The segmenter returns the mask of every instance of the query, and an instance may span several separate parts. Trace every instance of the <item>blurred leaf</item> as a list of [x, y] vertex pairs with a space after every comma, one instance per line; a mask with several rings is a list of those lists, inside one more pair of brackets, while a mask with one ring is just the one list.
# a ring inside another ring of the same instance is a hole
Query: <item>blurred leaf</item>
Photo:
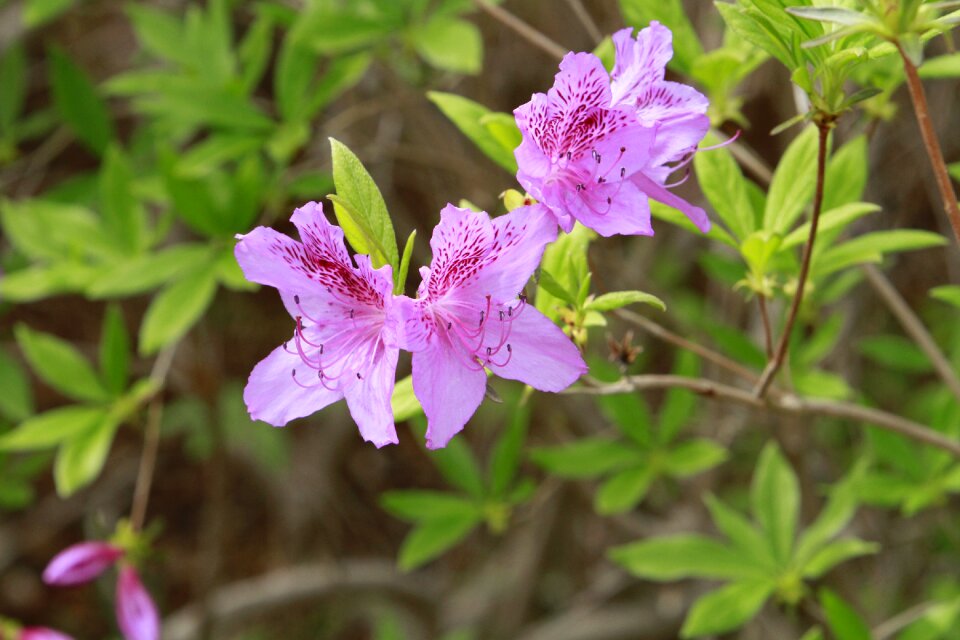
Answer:
[[569, 291], [552, 276], [549, 271], [541, 268], [538, 280], [538, 284], [543, 290], [559, 300], [568, 304], [572, 307], [576, 306], [576, 298], [574, 294]]
[[196, 243], [181, 243], [153, 253], [139, 255], [112, 266], [92, 282], [87, 290], [87, 294], [95, 299], [128, 296], [145, 292], [188, 272], [196, 271], [210, 260], [210, 251], [207, 245]]
[[871, 640], [872, 636], [869, 628], [860, 616], [845, 602], [831, 590], [824, 588], [819, 591], [819, 599], [829, 626], [837, 640]]
[[31, 258], [55, 262], [71, 257], [95, 255], [101, 259], [115, 253], [111, 243], [103, 237], [97, 217], [89, 210], [81, 206], [37, 199], [14, 201], [0, 201], [0, 222], [9, 241], [21, 252]]
[[833, 541], [821, 548], [817, 553], [813, 555], [803, 568], [802, 573], [805, 578], [815, 579], [820, 577], [837, 565], [847, 560], [858, 557], [875, 553], [880, 550], [880, 544], [869, 542], [854, 538], [848, 538]]
[[134, 174], [126, 158], [119, 147], [111, 145], [106, 151], [100, 171], [100, 199], [102, 206], [102, 216], [105, 228], [116, 244], [129, 254], [138, 252], [143, 248], [146, 222], [143, 211], [133, 191]]
[[586, 303], [583, 309], [603, 312], [621, 308], [636, 303], [644, 303], [657, 308], [662, 311], [666, 311], [666, 305], [657, 297], [651, 294], [638, 291], [617, 291], [600, 295]]
[[422, 414], [422, 408], [413, 391], [412, 381], [412, 377], [409, 375], [396, 382], [391, 400], [392, 408], [395, 422], [402, 422], [408, 420], [413, 417]]
[[700, 438], [680, 443], [665, 453], [664, 460], [665, 471], [673, 476], [682, 478], [698, 474], [714, 467], [723, 462], [727, 459], [727, 452], [725, 448], [707, 439]]
[[626, 512], [633, 508], [642, 501], [656, 476], [655, 470], [649, 464], [639, 467], [631, 468], [616, 472], [602, 483], [595, 496], [594, 503], [596, 511], [601, 515], [609, 515]]
[[261, 12], [247, 31], [237, 50], [238, 59], [241, 69], [241, 83], [246, 93], [253, 92], [262, 77], [270, 62], [274, 24], [273, 16], [266, 12]]
[[62, 498], [66, 498], [93, 481], [99, 476], [108, 454], [119, 423], [107, 416], [97, 422], [91, 427], [61, 444], [54, 462], [54, 477], [57, 493]]
[[176, 164], [176, 173], [181, 176], [189, 178], [200, 178], [223, 166], [226, 162], [236, 160], [262, 149], [264, 145], [264, 139], [262, 135], [251, 133], [230, 131], [213, 133], [202, 141], [192, 146], [180, 156]]
[[135, 97], [132, 102], [136, 111], [147, 116], [171, 119], [181, 127], [205, 127], [238, 131], [261, 132], [273, 129], [275, 124], [258, 106], [246, 96], [230, 90], [213, 85], [201, 78], [181, 77], [161, 91]]
[[194, 57], [192, 50], [184, 45], [184, 34], [180, 22], [168, 13], [147, 4], [137, 3], [128, 3], [125, 9], [134, 29], [141, 47], [155, 57], [165, 60], [178, 63], [189, 68], [202, 62]]
[[378, 16], [363, 15], [359, 12], [347, 7], [335, 8], [327, 4], [317, 4], [315, 7], [301, 14], [288, 36], [304, 43], [319, 53], [327, 55], [340, 54], [377, 43], [390, 36], [395, 24]]
[[467, 536], [471, 530], [478, 525], [482, 517], [478, 514], [465, 515], [450, 516], [427, 520], [416, 526], [403, 542], [399, 551], [398, 564], [402, 571], [409, 571], [418, 567], [435, 558]]
[[[280, 429], [264, 427], [262, 423], [258, 424], [253, 421], [247, 412], [243, 398], [243, 385], [237, 380], [225, 384], [218, 398], [218, 411], [231, 451], [242, 454], [268, 472], [275, 474], [279, 474], [289, 469], [292, 441], [287, 433]], [[210, 431], [204, 423], [204, 431]]]
[[101, 337], [99, 358], [100, 366], [107, 389], [114, 395], [120, 394], [127, 386], [129, 370], [130, 339], [126, 329], [123, 315], [119, 306], [115, 304], [109, 304], [106, 309]]
[[630, 466], [644, 462], [644, 457], [641, 452], [617, 440], [611, 440], [596, 437], [581, 439], [554, 447], [542, 447], [531, 450], [530, 457], [535, 463], [549, 472], [566, 478], [586, 478], [595, 477]]
[[960, 286], [956, 285], [942, 285], [934, 288], [930, 290], [931, 297], [951, 305], [960, 309]]
[[334, 181], [338, 195], [329, 197], [333, 200], [337, 219], [344, 231], [345, 236], [356, 252], [370, 255], [372, 263], [375, 268], [385, 264], [391, 265], [393, 273], [398, 270], [399, 261], [396, 238], [392, 223], [380, 190], [360, 161], [349, 149], [337, 140], [330, 138]]
[[925, 373], [933, 370], [932, 364], [922, 350], [912, 341], [904, 337], [895, 335], [879, 335], [862, 338], [858, 341], [857, 346], [860, 352], [876, 363], [896, 371], [907, 373]]
[[511, 114], [499, 112], [491, 112], [481, 117], [479, 121], [487, 130], [500, 144], [505, 149], [511, 151], [515, 150], [522, 142], [522, 135], [517, 125], [515, 117]]
[[693, 534], [679, 534], [667, 537], [651, 538], [613, 548], [608, 554], [612, 560], [623, 566], [633, 575], [640, 578], [661, 582], [693, 577], [724, 579], [739, 579], [758, 576], [758, 568], [733, 549], [710, 538]]
[[14, 125], [21, 114], [27, 92], [27, 59], [23, 47], [18, 44], [7, 49], [4, 53], [0, 54], [0, 84], [4, 89], [0, 93], [0, 134], [6, 135], [13, 133]]
[[723, 533], [743, 555], [752, 559], [758, 565], [773, 573], [776, 569], [776, 561], [773, 555], [771, 544], [757, 527], [743, 516], [721, 502], [709, 493], [704, 499], [710, 511], [712, 520], [719, 531]]
[[688, 613], [681, 631], [681, 637], [689, 638], [711, 634], [720, 634], [741, 626], [757, 614], [774, 589], [770, 582], [761, 579], [741, 582], [735, 582], [707, 594], [698, 599]]
[[781, 234], [787, 233], [809, 203], [813, 195], [816, 178], [818, 136], [816, 127], [809, 126], [791, 142], [777, 166], [770, 185], [764, 216], [764, 229]]
[[413, 490], [394, 490], [384, 492], [380, 497], [380, 503], [383, 508], [397, 518], [411, 522], [418, 522], [426, 520], [475, 516], [480, 513], [479, 505], [461, 496], [435, 491]]
[[795, 555], [796, 562], [802, 565], [806, 564], [810, 557], [831, 538], [841, 532], [851, 520], [856, 510], [859, 491], [858, 487], [863, 475], [866, 465], [862, 462], [857, 464], [847, 477], [841, 482], [833, 486], [825, 505], [811, 525], [804, 530], [800, 536]]
[[751, 486], [751, 504], [754, 515], [763, 528], [777, 559], [781, 564], [785, 564], [790, 558], [797, 526], [799, 511], [799, 489], [796, 476], [774, 443], [770, 443], [764, 449], [759, 458]]
[[49, 448], [57, 445], [64, 441], [75, 437], [103, 421], [107, 415], [106, 409], [79, 405], [72, 405], [51, 410], [23, 421], [16, 429], [0, 435], [0, 451], [22, 451]]
[[879, 261], [885, 253], [909, 251], [945, 245], [947, 242], [944, 236], [931, 232], [912, 229], [897, 229], [886, 231], [878, 231], [864, 234], [815, 254], [812, 272], [814, 277], [821, 278], [836, 271], [857, 264]]
[[411, 34], [415, 48], [425, 61], [435, 67], [459, 73], [476, 74], [481, 70], [483, 54], [483, 43], [479, 29], [471, 23], [464, 20], [439, 16], [435, 16], [423, 26], [414, 29]]
[[468, 138], [488, 157], [511, 174], [515, 174], [517, 170], [516, 160], [512, 149], [505, 148], [502, 143], [481, 121], [494, 112], [478, 103], [458, 95], [434, 91], [429, 91], [427, 96], [457, 127]]
[[54, 101], [63, 120], [86, 146], [99, 155], [103, 154], [110, 140], [116, 137], [107, 107], [84, 72], [72, 62], [67, 53], [56, 47], [48, 49], [48, 58], [51, 88]]
[[489, 466], [489, 474], [490, 494], [495, 497], [503, 497], [515, 479], [518, 468], [521, 462], [522, 451], [525, 443], [531, 415], [530, 395], [526, 390], [520, 394], [517, 401], [509, 407], [507, 423], [505, 427], [498, 437], [490, 455]]
[[920, 77], [926, 79], [938, 79], [955, 78], [960, 77], [960, 53], [953, 53], [926, 59], [923, 64], [918, 70]]
[[0, 387], [3, 391], [0, 395], [0, 414], [15, 422], [21, 422], [31, 416], [34, 411], [33, 397], [28, 377], [18, 362], [8, 354], [5, 349], [0, 348]]
[[73, 5], [75, 0], [25, 0], [23, 7], [23, 12], [21, 18], [25, 27], [31, 30], [54, 19], [66, 11]]
[[[698, 402], [695, 394], [691, 391], [679, 388], [672, 388], [667, 390], [659, 414], [657, 434], [660, 444], [667, 444], [673, 441], [683, 428], [693, 419]], [[673, 369], [673, 374], [688, 377], [697, 377], [700, 371], [698, 359], [689, 352], [681, 351], [677, 356]]]
[[18, 324], [14, 331], [17, 342], [31, 367], [40, 378], [59, 391], [71, 398], [96, 402], [105, 401], [109, 396], [99, 377], [86, 359], [69, 343], [52, 335], [33, 330], [24, 324]]
[[63, 261], [50, 266], [31, 267], [7, 274], [0, 278], [0, 298], [10, 302], [31, 302], [62, 293], [81, 291], [87, 286], [89, 282], [99, 275], [99, 270], [91, 266], [71, 261]]
[[[819, 238], [829, 231], [841, 230], [854, 221], [866, 215], [880, 211], [881, 207], [872, 203], [858, 202], [851, 202], [829, 210], [825, 210], [820, 216], [817, 233]], [[805, 243], [809, 235], [810, 223], [806, 222], [790, 232], [783, 240], [778, 249], [782, 252]]]
[[216, 273], [212, 268], [204, 267], [188, 274], [169, 285], [153, 298], [144, 316], [140, 331], [139, 351], [143, 355], [150, 355], [185, 335], [204, 313], [213, 299], [216, 289]]
[[828, 161], [825, 175], [824, 192], [822, 210], [828, 212], [833, 209], [861, 200], [866, 186], [867, 172], [869, 166], [866, 135], [859, 135], [843, 145]]
[[373, 58], [369, 53], [364, 52], [346, 56], [339, 56], [329, 61], [324, 73], [317, 83], [310, 101], [308, 115], [312, 116], [320, 109], [326, 106], [355, 85], [362, 79], [370, 65]]

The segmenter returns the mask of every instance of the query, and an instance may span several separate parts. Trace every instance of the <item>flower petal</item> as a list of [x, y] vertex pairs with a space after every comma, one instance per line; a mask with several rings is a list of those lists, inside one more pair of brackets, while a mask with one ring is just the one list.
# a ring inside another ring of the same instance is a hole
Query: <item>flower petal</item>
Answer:
[[359, 429], [364, 440], [372, 443], [379, 448], [385, 445], [398, 443], [391, 404], [391, 399], [394, 387], [399, 349], [386, 347], [381, 343], [378, 348], [372, 364], [363, 375], [362, 379], [358, 380], [345, 389], [346, 401], [351, 414]]
[[426, 436], [428, 449], [443, 448], [456, 433], [460, 432], [476, 410], [484, 396], [486, 385], [486, 375], [482, 369], [472, 370], [465, 365], [449, 343], [438, 340], [430, 349], [414, 353], [412, 360], [413, 386], [415, 394], [423, 407], [428, 421]]
[[73, 640], [72, 637], [58, 631], [44, 627], [25, 627], [20, 630], [18, 640]]
[[611, 85], [612, 105], [635, 104], [638, 98], [648, 89], [664, 79], [666, 65], [673, 56], [672, 43], [672, 32], [658, 22], [652, 21], [649, 27], [640, 30], [636, 39], [632, 38], [632, 28], [621, 29], [612, 36], [616, 54]]
[[440, 298], [449, 291], [463, 286], [476, 277], [481, 268], [485, 265], [488, 249], [493, 240], [493, 228], [488, 215], [461, 208], [448, 204], [441, 212], [441, 222], [434, 228], [430, 243], [433, 255], [426, 287], [427, 293], [435, 298]]
[[119, 627], [126, 640], [158, 640], [160, 629], [159, 616], [156, 607], [133, 567], [129, 565], [121, 567], [118, 579], [116, 593], [116, 614]]
[[244, 235], [237, 235], [239, 241], [235, 247], [235, 256], [246, 278], [253, 282], [296, 293], [308, 293], [316, 290], [316, 283], [311, 279], [309, 258], [303, 245], [289, 237], [269, 228], [261, 226]]
[[[342, 398], [344, 393], [325, 388], [316, 377], [314, 370], [307, 367], [295, 350], [292, 354], [282, 344], [257, 365], [251, 373], [244, 392], [244, 399], [251, 417], [256, 420], [261, 420], [275, 426], [283, 426], [293, 419], [309, 415]], [[297, 371], [297, 381], [311, 388], [302, 388], [293, 378], [293, 371]]]
[[610, 106], [610, 78], [598, 57], [592, 54], [569, 52], [560, 63], [560, 70], [555, 76], [554, 86], [548, 91], [548, 97], [556, 103], [571, 117], [580, 108], [586, 109]]
[[615, 184], [594, 185], [579, 192], [564, 192], [564, 207], [582, 224], [605, 237], [616, 235], [654, 235], [651, 223], [649, 203], [646, 195], [630, 182], [626, 181]]
[[[521, 381], [541, 391], [556, 392], [566, 388], [588, 371], [587, 367], [578, 349], [563, 331], [531, 305], [527, 305], [512, 322], [507, 342], [510, 346], [509, 360], [503, 365], [491, 364], [490, 369], [494, 374], [504, 378]], [[498, 355], [506, 355], [502, 348]]]
[[350, 265], [350, 258], [344, 243], [344, 235], [341, 228], [330, 223], [323, 211], [322, 203], [312, 201], [296, 209], [291, 217], [291, 221], [297, 228], [303, 243], [308, 252], [315, 258], [341, 264]]
[[109, 543], [97, 541], [89, 541], [75, 544], [63, 550], [52, 559], [43, 572], [43, 580], [47, 585], [70, 586], [85, 583], [96, 578], [117, 561], [125, 553], [122, 549]]
[[705, 233], [711, 229], [711, 222], [702, 208], [694, 206], [651, 179], [641, 172], [634, 175], [631, 179], [639, 189], [655, 200], [681, 211], [697, 226], [699, 230]]

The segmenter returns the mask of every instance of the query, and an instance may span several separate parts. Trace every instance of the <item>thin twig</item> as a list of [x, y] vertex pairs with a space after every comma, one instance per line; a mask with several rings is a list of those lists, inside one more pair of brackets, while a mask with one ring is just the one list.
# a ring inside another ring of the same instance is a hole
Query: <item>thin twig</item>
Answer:
[[774, 354], [773, 349], [773, 338], [771, 326], [765, 298], [763, 295], [758, 295], [757, 299], [764, 332], [765, 344], [765, 350], [768, 360], [772, 358]]
[[802, 302], [817, 232], [818, 224], [823, 202], [825, 174], [829, 136], [832, 123], [828, 117], [824, 116], [815, 121], [818, 128], [818, 151], [816, 173], [816, 183], [809, 235], [805, 244], [797, 286], [774, 357], [770, 360], [754, 390], [754, 394], [758, 399], [763, 397], [777, 372], [783, 364], [787, 351], [793, 327]]
[[589, 384], [574, 387], [562, 392], [567, 394], [612, 395], [647, 389], [684, 388], [706, 397], [736, 403], [760, 410], [773, 410], [781, 413], [805, 416], [822, 416], [849, 419], [899, 434], [946, 451], [960, 459], [960, 443], [924, 425], [891, 413], [851, 403], [807, 398], [790, 393], [772, 394], [765, 398], [759, 398], [749, 391], [705, 379], [674, 375], [638, 375], [624, 378], [614, 383], [599, 383], [586, 379]]
[[876, 626], [870, 635], [873, 640], [886, 640], [909, 625], [924, 617], [936, 604], [928, 601], [909, 608]]
[[574, 14], [581, 23], [594, 43], [598, 46], [603, 39], [603, 35], [580, 0], [566, 0]]
[[953, 188], [946, 164], [944, 160], [937, 136], [930, 117], [929, 108], [924, 89], [916, 67], [910, 60], [898, 42], [896, 44], [903, 63], [907, 78], [907, 84], [924, 145], [933, 170], [943, 203], [944, 210], [949, 220], [958, 243], [960, 243], [960, 208], [957, 195]]
[[862, 269], [871, 285], [903, 327], [906, 332], [931, 361], [937, 373], [956, 398], [960, 401], [960, 379], [953, 367], [918, 317], [912, 310], [886, 277], [874, 265], [862, 265]]
[[691, 352], [734, 374], [751, 383], [756, 382], [758, 378], [754, 372], [731, 359], [702, 345], [691, 341], [667, 329], [661, 325], [646, 317], [624, 309], [620, 309], [613, 312], [620, 318], [643, 329], [658, 338], [680, 348]]
[[561, 46], [538, 30], [532, 27], [501, 7], [490, 3], [486, 0], [473, 0], [475, 5], [524, 38], [529, 42], [555, 58], [561, 59], [568, 53], [568, 49]]
[[149, 378], [156, 384], [155, 394], [149, 405], [144, 435], [144, 441], [138, 473], [134, 490], [130, 517], [131, 527], [136, 531], [141, 529], [145, 519], [159, 445], [163, 403], [159, 396], [171, 367], [177, 345], [176, 343], [160, 353], [154, 364]]

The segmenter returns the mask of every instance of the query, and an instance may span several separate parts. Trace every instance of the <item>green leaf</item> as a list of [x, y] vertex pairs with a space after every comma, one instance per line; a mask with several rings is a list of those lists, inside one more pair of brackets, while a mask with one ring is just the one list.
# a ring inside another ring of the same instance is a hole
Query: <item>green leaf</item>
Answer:
[[471, 23], [461, 19], [436, 16], [423, 26], [413, 29], [411, 33], [414, 47], [424, 60], [434, 67], [459, 73], [474, 74], [478, 73], [482, 67], [483, 43], [479, 29]]
[[897, 229], [863, 234], [841, 244], [833, 246], [815, 255], [812, 270], [814, 277], [822, 277], [853, 265], [879, 261], [885, 253], [908, 251], [946, 245], [947, 239], [940, 234], [912, 229]]
[[770, 443], [764, 449], [758, 462], [751, 486], [751, 504], [753, 512], [763, 529], [778, 562], [785, 564], [790, 557], [798, 521], [800, 496], [797, 478], [775, 444]]
[[572, 307], [576, 307], [576, 296], [560, 283], [545, 269], [541, 269], [538, 280], [539, 287], [557, 299], [568, 304]]
[[803, 531], [800, 537], [795, 555], [797, 563], [802, 565], [831, 538], [841, 532], [851, 520], [856, 510], [859, 491], [858, 486], [865, 471], [865, 464], [861, 463], [855, 466], [853, 471], [841, 482], [835, 485], [831, 491], [826, 504], [812, 524]]
[[396, 239], [391, 219], [380, 191], [360, 161], [345, 145], [330, 137], [334, 181], [338, 195], [329, 197], [333, 200], [337, 218], [347, 239], [356, 252], [370, 255], [374, 268], [389, 264], [394, 272], [398, 271], [399, 261]]
[[934, 370], [927, 356], [913, 341], [901, 336], [893, 335], [878, 335], [860, 339], [857, 345], [859, 351], [872, 361], [895, 371], [906, 373], [925, 373]]
[[[745, 238], [756, 229], [754, 211], [749, 198], [745, 178], [729, 150], [723, 147], [694, 155], [694, 165], [700, 186], [708, 200], [721, 219], [738, 240]], [[706, 144], [716, 144], [720, 139], [711, 133], [705, 141]]]
[[[828, 161], [825, 175], [824, 196], [822, 208], [824, 212], [861, 200], [866, 186], [868, 162], [867, 145], [866, 135], [859, 135], [842, 146]], [[825, 221], [821, 216], [821, 224]]]
[[712, 634], [720, 634], [740, 627], [755, 616], [772, 593], [774, 587], [770, 582], [762, 580], [753, 580], [733, 583], [707, 594], [696, 601], [687, 615], [681, 630], [681, 638], [690, 638]]
[[150, 355], [180, 338], [198, 321], [212, 301], [216, 290], [216, 273], [211, 267], [204, 267], [190, 273], [166, 287], [153, 298], [144, 316], [140, 331], [139, 352], [144, 355]]
[[960, 53], [952, 53], [932, 58], [926, 59], [923, 64], [918, 70], [920, 77], [924, 79], [943, 79], [960, 77]]
[[90, 210], [80, 206], [36, 199], [16, 201], [0, 201], [0, 221], [9, 240], [18, 250], [31, 258], [53, 262], [58, 262], [70, 257], [93, 256], [100, 258], [116, 253], [111, 243], [105, 241], [97, 218]]
[[134, 174], [119, 146], [111, 145], [107, 150], [101, 166], [99, 185], [103, 221], [108, 234], [125, 253], [135, 253], [143, 248], [146, 222], [144, 218], [144, 213], [133, 191]]
[[787, 7], [785, 12], [804, 19], [837, 24], [848, 26], [856, 26], [875, 21], [871, 16], [848, 9], [840, 7], [825, 7], [798, 6], [794, 7]]
[[[841, 230], [854, 221], [866, 215], [880, 211], [881, 207], [872, 203], [858, 202], [851, 202], [823, 212], [820, 217], [817, 233], [819, 238], [829, 231]], [[806, 222], [784, 237], [779, 249], [782, 252], [804, 244], [809, 236], [810, 223]]]
[[[575, 306], [576, 298], [572, 293], [580, 289], [589, 272], [587, 261], [587, 253], [590, 243], [596, 236], [594, 232], [577, 223], [570, 234], [563, 234], [553, 243], [546, 248], [541, 264], [541, 275], [548, 272], [558, 284], [559, 288], [570, 294], [570, 304]], [[559, 303], [565, 298], [553, 295], [541, 285], [538, 288], [536, 296], [536, 308], [554, 321], [560, 318], [560, 310], [564, 305]]]
[[837, 565], [847, 560], [858, 557], [875, 553], [881, 549], [879, 544], [854, 538], [848, 538], [831, 542], [822, 548], [810, 558], [802, 568], [803, 577], [809, 579], [817, 579]]
[[[692, 233], [699, 235], [704, 235], [689, 218], [678, 210], [663, 204], [656, 201], [650, 200], [651, 215], [655, 218], [684, 229]], [[712, 224], [710, 230], [705, 234], [707, 238], [720, 242], [736, 249], [738, 244], [731, 234], [724, 229], [721, 225], [716, 224]]]
[[408, 521], [413, 522], [462, 516], [466, 517], [480, 514], [480, 509], [476, 503], [461, 496], [435, 491], [413, 490], [397, 490], [384, 492], [380, 497], [380, 505], [395, 517]]
[[764, 229], [785, 235], [808, 204], [813, 194], [816, 179], [818, 135], [816, 127], [809, 126], [791, 142], [778, 164], [773, 176], [764, 213]]
[[23, 421], [17, 428], [0, 436], [0, 451], [23, 451], [50, 448], [85, 432], [106, 418], [107, 412], [104, 408], [76, 405], [51, 410]]
[[22, 16], [23, 24], [27, 29], [31, 30], [54, 19], [63, 13], [73, 5], [75, 0], [26, 0], [23, 6], [23, 11]]
[[69, 343], [52, 335], [32, 330], [24, 324], [19, 324], [14, 328], [17, 342], [34, 372], [48, 384], [69, 397], [79, 400], [98, 402], [106, 400], [109, 396], [99, 377], [86, 359]]
[[322, 2], [319, 6], [302, 14], [289, 33], [287, 37], [296, 39], [311, 47], [319, 53], [328, 55], [341, 54], [374, 44], [389, 36], [394, 27], [392, 23], [384, 20], [380, 17], [368, 16], [347, 8], [333, 8]]
[[633, 508], [643, 500], [651, 484], [656, 477], [656, 472], [650, 465], [635, 467], [616, 472], [612, 476], [602, 483], [595, 496], [594, 503], [596, 511], [601, 515], [609, 515], [626, 512]]
[[587, 302], [583, 309], [602, 312], [614, 310], [636, 303], [644, 303], [657, 308], [662, 311], [666, 311], [666, 305], [657, 297], [651, 294], [638, 291], [619, 291], [603, 294]]
[[712, 468], [723, 462], [728, 458], [726, 449], [710, 440], [699, 438], [680, 443], [665, 453], [664, 460], [665, 471], [670, 475], [681, 478], [695, 475]]
[[493, 112], [479, 103], [454, 94], [432, 91], [427, 93], [427, 97], [488, 157], [511, 174], [515, 174], [517, 170], [517, 165], [512, 149], [505, 148], [499, 139], [487, 127], [482, 124], [482, 120]]
[[516, 122], [515, 117], [511, 114], [499, 112], [491, 112], [481, 117], [479, 121], [501, 145], [504, 149], [513, 152], [522, 143], [522, 135]]
[[241, 83], [246, 93], [253, 92], [263, 75], [269, 63], [272, 50], [272, 40], [274, 28], [274, 19], [268, 12], [262, 12], [248, 29], [237, 50], [238, 60], [242, 69]]
[[[661, 444], [665, 445], [673, 441], [682, 428], [687, 425], [694, 416], [698, 401], [696, 395], [691, 391], [679, 388], [672, 388], [667, 390], [664, 400], [659, 412], [658, 440]], [[688, 352], [679, 352], [673, 368], [673, 373], [680, 376], [695, 377], [699, 376], [699, 363], [696, 357]]]
[[931, 297], [954, 306], [955, 307], [960, 308], [960, 286], [956, 285], [941, 285], [930, 290]]
[[490, 456], [489, 467], [489, 482], [491, 495], [498, 497], [504, 496], [514, 481], [521, 459], [523, 447], [525, 443], [531, 415], [530, 394], [525, 388], [514, 406], [511, 406], [506, 427], [498, 437]]
[[264, 136], [253, 133], [228, 131], [213, 133], [202, 141], [192, 146], [179, 157], [175, 166], [175, 170], [178, 175], [187, 178], [202, 178], [223, 166], [226, 162], [237, 160], [264, 147]]
[[418, 567], [437, 557], [467, 536], [481, 521], [481, 516], [477, 514], [450, 516], [428, 520], [416, 526], [403, 542], [399, 551], [398, 564], [401, 571], [409, 571]]
[[414, 229], [407, 238], [400, 261], [399, 268], [396, 272], [394, 290], [394, 295], [402, 295], [404, 292], [413, 250], [417, 233], [418, 232]]
[[58, 48], [51, 48], [48, 52], [48, 57], [51, 89], [55, 105], [64, 121], [84, 144], [99, 155], [103, 154], [110, 140], [114, 138], [115, 134], [108, 110], [92, 83], [82, 70], [72, 62], [66, 53]]
[[0, 134], [8, 135], [13, 133], [14, 125], [21, 114], [27, 91], [27, 59], [23, 47], [18, 44], [9, 48], [0, 58], [0, 86], [5, 87], [0, 93]]
[[765, 568], [772, 573], [777, 567], [772, 551], [771, 544], [756, 527], [743, 516], [722, 503], [712, 495], [708, 494], [704, 499], [710, 511], [712, 519], [717, 529], [727, 536], [739, 552], [752, 559], [757, 565]]
[[34, 404], [29, 379], [19, 363], [10, 356], [5, 349], [0, 348], [0, 387], [3, 391], [0, 395], [0, 414], [15, 422], [21, 422], [31, 416], [34, 411]]
[[872, 640], [871, 631], [862, 618], [858, 615], [854, 609], [831, 590], [824, 588], [819, 591], [819, 599], [830, 628], [837, 640]]
[[122, 297], [146, 292], [188, 272], [195, 272], [210, 260], [210, 251], [207, 245], [195, 243], [183, 243], [153, 253], [139, 255], [113, 265], [93, 281], [87, 289], [86, 294], [95, 299]]
[[200, 63], [194, 56], [189, 47], [184, 46], [184, 34], [180, 22], [166, 12], [145, 4], [131, 3], [126, 6], [126, 12], [132, 24], [138, 40], [142, 48], [154, 56], [161, 59], [179, 63], [189, 68]]
[[95, 480], [99, 475], [104, 465], [119, 423], [107, 416], [97, 422], [91, 427], [63, 443], [58, 450], [54, 465], [54, 477], [57, 493], [62, 498], [66, 498]]
[[710, 538], [694, 534], [680, 534], [667, 537], [652, 538], [612, 548], [608, 554], [613, 561], [623, 566], [634, 576], [653, 581], [663, 582], [695, 577], [722, 579], [739, 579], [758, 576], [758, 567], [736, 551], [725, 545]]
[[408, 420], [413, 417], [422, 414], [422, 408], [413, 391], [412, 380], [412, 376], [408, 376], [396, 382], [391, 399], [392, 410], [395, 422], [402, 422]]
[[107, 307], [104, 319], [100, 345], [99, 361], [106, 387], [114, 395], [120, 394], [126, 387], [129, 375], [130, 339], [126, 329], [123, 315], [119, 305], [112, 304]]
[[549, 472], [566, 478], [586, 478], [593, 477], [645, 462], [645, 457], [643, 453], [621, 441], [598, 438], [585, 438], [554, 447], [543, 447], [532, 450], [530, 454], [532, 461]]

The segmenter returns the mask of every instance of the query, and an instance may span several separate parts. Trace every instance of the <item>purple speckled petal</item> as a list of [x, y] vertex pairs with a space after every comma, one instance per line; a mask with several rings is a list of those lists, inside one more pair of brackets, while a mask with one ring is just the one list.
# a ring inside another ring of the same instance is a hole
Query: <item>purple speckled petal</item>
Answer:
[[632, 29], [628, 28], [616, 32], [613, 37], [616, 56], [614, 69], [611, 74], [611, 105], [634, 105], [640, 96], [651, 87], [664, 79], [666, 65], [672, 57], [672, 34], [666, 27], [655, 21], [639, 32], [636, 39], [631, 37]]
[[428, 421], [426, 436], [428, 449], [443, 448], [455, 434], [459, 433], [476, 410], [485, 395], [486, 375], [482, 369], [469, 367], [463, 363], [464, 357], [458, 357], [451, 344], [436, 344], [433, 348], [413, 354], [412, 363], [414, 392], [422, 405]]
[[52, 559], [43, 572], [43, 579], [46, 584], [60, 586], [71, 586], [88, 582], [96, 578], [117, 561], [125, 553], [122, 549], [109, 543], [97, 541], [89, 541], [75, 544], [63, 550]]
[[126, 565], [121, 568], [118, 579], [116, 593], [116, 616], [119, 627], [126, 640], [159, 640], [160, 634], [160, 622], [158, 612], [154, 603], [135, 570], [132, 566]]
[[632, 179], [639, 189], [655, 200], [681, 211], [697, 226], [699, 230], [705, 233], [711, 229], [711, 222], [703, 209], [695, 206], [671, 192], [642, 173], [638, 173]]
[[373, 358], [373, 362], [362, 379], [357, 380], [344, 390], [349, 410], [356, 423], [363, 438], [377, 447], [398, 443], [391, 405], [391, 399], [395, 383], [395, 376], [399, 351], [396, 347], [389, 348], [380, 343]]

